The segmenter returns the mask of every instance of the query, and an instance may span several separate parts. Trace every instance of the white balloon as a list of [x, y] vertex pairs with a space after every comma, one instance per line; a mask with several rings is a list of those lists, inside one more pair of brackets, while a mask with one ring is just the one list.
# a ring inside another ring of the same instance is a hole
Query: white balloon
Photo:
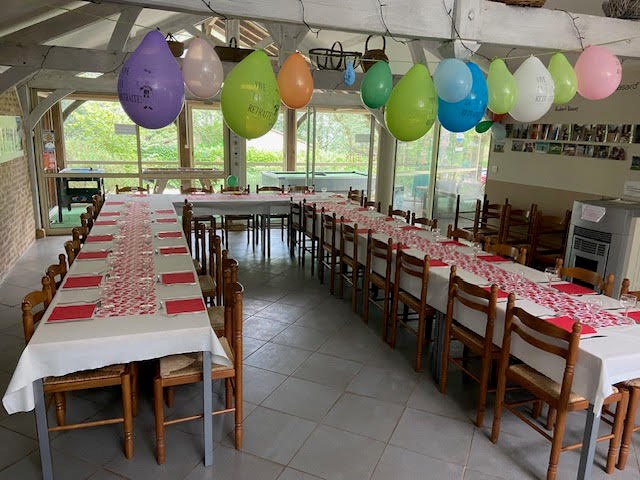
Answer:
[[555, 87], [553, 80], [550, 73], [544, 65], [537, 57], [532, 56], [523, 62], [513, 75], [517, 85], [517, 96], [516, 103], [508, 113], [516, 120], [522, 122], [531, 122], [539, 119], [550, 109], [554, 101]]
[[185, 84], [189, 91], [195, 96], [201, 99], [206, 99], [215, 96], [220, 90], [224, 77], [223, 66], [217, 54], [214, 49], [207, 41], [196, 37], [191, 42], [183, 63], [182, 71]]
[[496, 141], [500, 141], [505, 139], [507, 135], [506, 131], [506, 127], [502, 124], [500, 123], [494, 122], [491, 127], [492, 135], [494, 140]]

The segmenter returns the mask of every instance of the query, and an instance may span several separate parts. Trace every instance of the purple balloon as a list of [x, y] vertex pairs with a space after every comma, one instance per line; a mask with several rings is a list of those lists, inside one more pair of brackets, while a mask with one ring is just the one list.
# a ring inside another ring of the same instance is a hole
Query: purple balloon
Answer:
[[173, 122], [180, 112], [184, 101], [184, 85], [182, 75], [177, 63], [169, 49], [163, 35], [158, 31], [151, 31], [144, 38], [138, 47], [127, 59], [120, 72], [118, 80], [118, 97], [124, 110], [133, 122], [145, 128], [152, 129], [159, 129]]

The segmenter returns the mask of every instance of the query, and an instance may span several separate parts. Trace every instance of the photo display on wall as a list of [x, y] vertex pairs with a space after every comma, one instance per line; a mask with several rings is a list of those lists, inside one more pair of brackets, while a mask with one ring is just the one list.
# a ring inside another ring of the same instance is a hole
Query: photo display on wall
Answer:
[[505, 151], [520, 152], [530, 152], [543, 154], [583, 157], [623, 161], [628, 159], [626, 145], [633, 143], [640, 144], [640, 125], [622, 124], [533, 124], [515, 123], [505, 125], [506, 139], [511, 141], [511, 148], [502, 141], [494, 146], [494, 152], [501, 153]]

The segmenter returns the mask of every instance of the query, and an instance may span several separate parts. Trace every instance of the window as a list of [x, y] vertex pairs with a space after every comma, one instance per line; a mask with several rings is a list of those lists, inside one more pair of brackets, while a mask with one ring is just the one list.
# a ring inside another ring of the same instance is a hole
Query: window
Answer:
[[197, 168], [209, 168], [224, 171], [224, 142], [223, 127], [224, 123], [222, 113], [219, 107], [206, 108], [205, 107], [191, 108], [192, 116], [193, 148], [193, 166]]
[[433, 150], [434, 128], [418, 140], [411, 142], [397, 142], [393, 203], [394, 209], [412, 210], [418, 217], [427, 215], [429, 198], [429, 191]]
[[246, 141], [246, 176], [247, 182], [253, 189], [256, 184], [263, 185], [262, 176], [262, 171], [281, 171], [285, 169], [284, 154], [284, 126], [283, 111], [280, 110], [277, 120], [272, 129], [264, 135], [258, 138]]

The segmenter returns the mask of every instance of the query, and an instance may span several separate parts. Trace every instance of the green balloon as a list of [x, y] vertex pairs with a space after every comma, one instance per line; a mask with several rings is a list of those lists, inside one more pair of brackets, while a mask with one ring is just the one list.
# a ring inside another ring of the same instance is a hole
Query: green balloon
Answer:
[[503, 114], [509, 112], [516, 102], [517, 92], [517, 85], [513, 76], [509, 71], [505, 63], [502, 59], [496, 59], [491, 62], [487, 79], [488, 93], [488, 108], [493, 112], [497, 114]]
[[478, 123], [475, 127], [475, 131], [478, 133], [484, 133], [490, 129], [494, 121], [486, 120]]
[[390, 133], [400, 141], [413, 141], [419, 139], [431, 129], [437, 114], [437, 97], [432, 79], [426, 66], [422, 64], [415, 64], [402, 78], [393, 89], [385, 108], [385, 122]]
[[224, 81], [221, 96], [221, 107], [224, 119], [228, 127], [239, 136], [249, 139], [260, 137], [269, 131], [276, 122], [280, 105], [280, 98], [277, 81], [268, 57], [263, 51], [258, 50], [249, 55], [233, 68]]
[[567, 103], [573, 99], [577, 91], [577, 77], [573, 68], [565, 56], [561, 53], [556, 53], [551, 57], [548, 68], [555, 85], [554, 104], [563, 104]]
[[368, 107], [373, 109], [382, 107], [388, 100], [393, 87], [392, 73], [388, 63], [384, 61], [378, 61], [369, 69], [365, 75], [361, 85], [361, 97], [364, 104]]
[[236, 176], [234, 175], [229, 175], [226, 180], [227, 186], [228, 187], [234, 187], [238, 186], [238, 180]]

